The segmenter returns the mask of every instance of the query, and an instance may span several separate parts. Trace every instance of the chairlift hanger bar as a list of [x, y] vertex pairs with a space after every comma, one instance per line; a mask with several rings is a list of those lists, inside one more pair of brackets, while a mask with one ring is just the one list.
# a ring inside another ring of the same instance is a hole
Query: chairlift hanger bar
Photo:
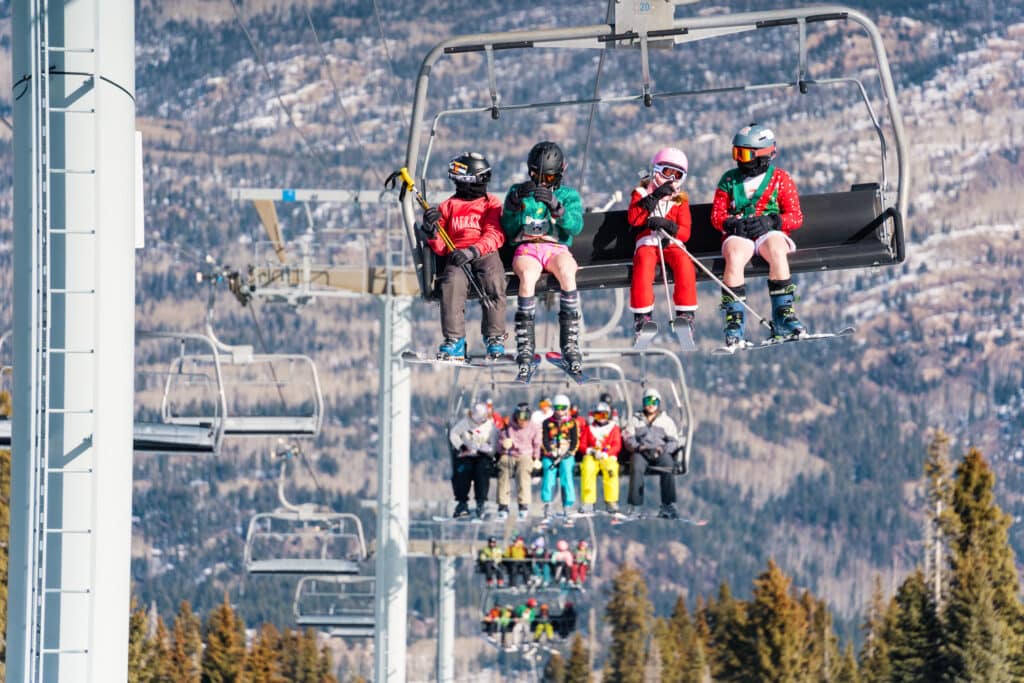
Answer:
[[[687, 17], [673, 20], [673, 30], [686, 30], [693, 33], [703, 30], [749, 27], [762, 28], [810, 22], [853, 20], [868, 34], [876, 60], [883, 98], [887, 105], [896, 141], [898, 180], [896, 205], [900, 216], [907, 215], [909, 203], [909, 160], [905, 152], [905, 138], [899, 105], [883, 40], [875, 24], [862, 12], [848, 7], [827, 5], [804, 8], [760, 11], [716, 16]], [[423, 60], [415, 89], [410, 129], [405, 158], [405, 168], [418, 168], [422, 132], [419, 123], [424, 120], [430, 75], [434, 64], [445, 54], [478, 50], [489, 44], [493, 50], [534, 47], [538, 44], [570, 40], [607, 39], [615, 33], [614, 27], [608, 24], [525, 31], [487, 33], [454, 37], [438, 43]], [[401, 206], [409, 242], [415, 242], [414, 227], [416, 218], [412, 197], [407, 196]]]

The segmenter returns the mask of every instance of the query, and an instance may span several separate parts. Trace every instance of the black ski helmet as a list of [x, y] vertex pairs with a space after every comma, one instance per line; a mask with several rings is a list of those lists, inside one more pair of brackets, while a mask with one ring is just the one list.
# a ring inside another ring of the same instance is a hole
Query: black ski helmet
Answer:
[[549, 141], [543, 141], [536, 144], [529, 153], [527, 163], [529, 173], [536, 182], [542, 182], [544, 176], [553, 176], [553, 181], [541, 183], [555, 187], [560, 186], [562, 174], [567, 166], [561, 149], [556, 143]]
[[448, 174], [450, 179], [457, 184], [485, 185], [491, 180], [491, 166], [483, 154], [476, 152], [466, 152], [451, 159], [448, 166]]

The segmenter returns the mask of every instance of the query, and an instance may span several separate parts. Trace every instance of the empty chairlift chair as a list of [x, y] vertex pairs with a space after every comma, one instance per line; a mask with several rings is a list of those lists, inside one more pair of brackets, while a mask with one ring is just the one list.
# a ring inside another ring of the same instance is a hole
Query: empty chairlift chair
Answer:
[[[224, 434], [228, 436], [249, 437], [278, 436], [288, 438], [314, 437], [319, 434], [324, 414], [324, 401], [317, 371], [311, 357], [299, 354], [256, 354], [249, 345], [229, 345], [219, 342], [208, 325], [208, 334], [217, 348], [217, 353], [194, 354], [181, 359], [182, 364], [190, 373], [206, 374], [216, 365], [223, 382], [225, 398]], [[210, 415], [198, 412], [180, 412], [170, 417], [172, 423], [180, 425], [194, 425], [209, 421]]]
[[330, 636], [369, 638], [374, 636], [375, 619], [374, 614], [376, 596], [374, 576], [335, 577], [323, 576], [307, 576], [299, 580], [293, 603], [293, 610], [296, 626], [300, 628], [312, 628], [326, 630]]
[[367, 550], [360, 519], [354, 514], [329, 511], [312, 504], [297, 505], [288, 502], [284, 495], [284, 474], [286, 463], [282, 463], [278, 491], [281, 507], [272, 512], [255, 514], [248, 525], [244, 553], [244, 568], [251, 575], [357, 575], [360, 570], [360, 563], [367, 559]]
[[[220, 355], [212, 341], [205, 335], [190, 333], [139, 331], [136, 335], [134, 448], [137, 452], [219, 454], [225, 426], [226, 402], [220, 368]], [[207, 355], [212, 361], [202, 367], [194, 366], [188, 359], [197, 355]], [[201, 415], [195, 420], [180, 420], [182, 416]]]

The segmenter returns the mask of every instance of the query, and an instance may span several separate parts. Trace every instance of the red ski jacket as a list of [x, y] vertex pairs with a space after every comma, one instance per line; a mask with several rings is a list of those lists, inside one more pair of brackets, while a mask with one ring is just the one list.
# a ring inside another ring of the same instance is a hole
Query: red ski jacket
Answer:
[[633, 189], [627, 214], [627, 220], [630, 225], [641, 230], [636, 234], [637, 246], [649, 245], [656, 246], [658, 239], [646, 226], [647, 219], [652, 215], [664, 217], [675, 222], [679, 227], [675, 238], [685, 243], [689, 239], [691, 232], [691, 215], [687, 194], [683, 192], [661, 199], [653, 212], [648, 212], [637, 203], [655, 189], [643, 185]]
[[[466, 200], [450, 197], [440, 204], [438, 208], [441, 214], [439, 224], [448, 234], [457, 249], [473, 246], [479, 250], [481, 256], [497, 251], [505, 242], [505, 235], [500, 224], [502, 208], [501, 202], [492, 195], [488, 194], [483, 197], [473, 200]], [[438, 255], [447, 255], [449, 251], [439, 233], [428, 241], [430, 248]]]

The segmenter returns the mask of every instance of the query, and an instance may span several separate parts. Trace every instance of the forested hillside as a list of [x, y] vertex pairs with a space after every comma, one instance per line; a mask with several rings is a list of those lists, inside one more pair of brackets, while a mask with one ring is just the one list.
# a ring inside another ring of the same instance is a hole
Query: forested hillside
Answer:
[[[856, 325], [855, 339], [721, 359], [702, 354], [684, 358], [696, 415], [693, 472], [680, 482], [685, 507], [712, 522], [702, 529], [635, 524], [608, 532], [598, 584], [610, 582], [618, 563], [628, 560], [642, 571], [658, 616], [667, 616], [677, 596], [710, 596], [726, 581], [743, 601], [769, 561], [829, 606], [842, 637], [853, 638], [870, 602], [876, 575], [885, 586], [901, 583], [923, 559], [926, 488], [921, 466], [932, 428], [946, 428], [961, 452], [978, 445], [997, 475], [996, 499], [1010, 517], [1008, 541], [1019, 557], [1024, 541], [1020, 528], [1024, 411], [1020, 286], [1024, 269], [1021, 143], [1024, 115], [1024, 8], [986, 3], [858, 2], [885, 36], [908, 132], [912, 187], [907, 263], [896, 268], [801, 277], [800, 315], [817, 329]], [[196, 2], [137, 2], [138, 123], [145, 140], [147, 248], [138, 252], [138, 327], [201, 331], [209, 292], [193, 278], [205, 255], [239, 268], [247, 264], [261, 229], [252, 208], [226, 198], [234, 186], [379, 188], [382, 178], [402, 164], [415, 74], [430, 45], [451, 34], [604, 21], [604, 2], [554, 7], [525, 3], [443, 1], [379, 3], [381, 18], [367, 2]], [[602, 107], [597, 111], [585, 178], [581, 176], [586, 109], [503, 115], [498, 135], [487, 115], [460, 118], [442, 126], [435, 146], [429, 197], [445, 192], [443, 159], [468, 147], [483, 147], [494, 165], [496, 193], [521, 176], [528, 146], [544, 136], [560, 139], [570, 158], [568, 177], [594, 206], [628, 187], [657, 145], [677, 142], [691, 158], [687, 189], [695, 202], [707, 202], [728, 159], [729, 138], [737, 126], [757, 117], [777, 129], [782, 163], [805, 192], [833, 191], [877, 179], [878, 145], [851, 93], [805, 98], [753, 93], [731, 100], [656, 101], [654, 107]], [[185, 599], [207, 614], [229, 593], [246, 623], [289, 624], [293, 583], [241, 578], [242, 540], [249, 517], [276, 506], [276, 466], [269, 460], [270, 443], [234, 440], [219, 461], [149, 456], [137, 457], [133, 572], [140, 601], [168, 618]], [[259, 305], [250, 312], [220, 289], [214, 301], [214, 325], [224, 340], [313, 355], [324, 383], [328, 422], [287, 489], [290, 500], [317, 500], [361, 515], [372, 534], [374, 516], [359, 501], [375, 496], [376, 376], [379, 303], [370, 299], [321, 302], [298, 311]], [[791, 35], [759, 35], [724, 40], [720, 50], [682, 51], [689, 69], [657, 59], [651, 70], [656, 85], [717, 88], [745, 79], [792, 78], [796, 57]], [[503, 102], [591, 96], [597, 52], [539, 51], [522, 57], [498, 56]], [[436, 374], [416, 372], [413, 462], [417, 498], [442, 502], [450, 496], [442, 429], [447, 391]], [[436, 82], [452, 107], [490, 103], [482, 58], [465, 56], [437, 69]], [[872, 88], [864, 43], [827, 31], [814, 37], [815, 77], [858, 66]], [[0, 177], [0, 331], [10, 327], [11, 176]], [[433, 564], [417, 560], [411, 575], [412, 640], [433, 635]], [[639, 87], [637, 54], [610, 54], [600, 82], [605, 93], [635, 93]], [[370, 206], [320, 206], [314, 216], [320, 225], [381, 228], [384, 213]], [[707, 350], [718, 341], [721, 323], [716, 288], [700, 287], [699, 342]], [[478, 607], [469, 566], [462, 568], [462, 636], [474, 634]], [[419, 349], [435, 346], [437, 307], [418, 303], [414, 335]], [[781, 3], [728, 2], [679, 8], [676, 15], [757, 9]], [[10, 7], [0, 7], [0, 59], [9, 64]], [[610, 308], [610, 296], [587, 292], [582, 304], [598, 318]], [[305, 216], [280, 211], [289, 241], [305, 230]], [[0, 124], [0, 163], [11, 169], [10, 129]], [[0, 89], [0, 115], [11, 120], [10, 88]], [[766, 305], [763, 285], [752, 282], [751, 301]]]

